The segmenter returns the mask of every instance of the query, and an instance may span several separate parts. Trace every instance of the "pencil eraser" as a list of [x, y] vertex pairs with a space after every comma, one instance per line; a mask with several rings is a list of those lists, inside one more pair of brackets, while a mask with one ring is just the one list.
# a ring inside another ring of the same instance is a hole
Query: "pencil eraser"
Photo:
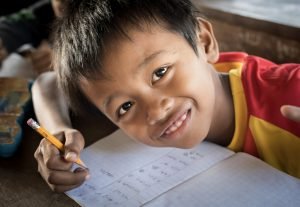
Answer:
[[27, 124], [30, 126], [33, 126], [34, 120], [31, 118], [27, 120]]

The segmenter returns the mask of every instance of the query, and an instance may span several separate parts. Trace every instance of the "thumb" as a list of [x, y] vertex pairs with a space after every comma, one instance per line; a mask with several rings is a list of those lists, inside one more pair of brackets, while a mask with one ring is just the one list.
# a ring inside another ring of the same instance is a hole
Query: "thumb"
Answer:
[[65, 132], [65, 155], [64, 155], [66, 160], [74, 162], [77, 160], [81, 151], [84, 147], [84, 139], [82, 134], [77, 130], [73, 129]]

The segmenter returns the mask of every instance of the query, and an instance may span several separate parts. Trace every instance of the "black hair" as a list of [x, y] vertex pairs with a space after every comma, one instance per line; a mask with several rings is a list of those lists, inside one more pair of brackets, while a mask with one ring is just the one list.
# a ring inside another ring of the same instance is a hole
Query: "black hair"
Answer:
[[58, 83], [64, 92], [71, 107], [78, 112], [89, 103], [80, 89], [80, 81], [83, 77], [88, 80], [94, 80], [100, 76], [101, 72], [101, 65], [107, 46], [119, 38], [129, 38], [126, 31], [131, 28], [144, 30], [145, 25], [158, 24], [169, 31], [176, 33], [183, 36], [198, 56], [196, 41], [196, 35], [198, 27], [198, 19], [199, 14], [195, 6], [188, 0], [70, 0], [66, 2], [65, 17], [57, 20], [53, 33], [54, 49], [53, 65], [58, 72]]

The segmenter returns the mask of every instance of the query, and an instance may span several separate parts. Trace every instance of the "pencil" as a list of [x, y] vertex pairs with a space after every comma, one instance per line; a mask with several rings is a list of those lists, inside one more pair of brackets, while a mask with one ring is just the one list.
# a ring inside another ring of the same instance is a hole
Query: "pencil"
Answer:
[[[37, 123], [36, 121], [31, 118], [29, 120], [28, 118], [27, 124], [41, 135], [44, 137], [51, 143], [56, 147], [62, 152], [64, 152], [64, 147], [63, 143], [62, 143], [54, 136], [44, 128]], [[81, 166], [85, 168], [87, 168], [85, 164], [79, 158], [74, 162]]]

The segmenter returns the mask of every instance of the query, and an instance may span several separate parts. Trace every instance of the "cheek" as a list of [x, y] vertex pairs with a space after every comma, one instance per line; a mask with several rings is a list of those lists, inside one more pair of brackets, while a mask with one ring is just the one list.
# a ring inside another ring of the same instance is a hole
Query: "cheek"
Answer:
[[123, 124], [119, 125], [120, 129], [121, 129], [132, 139], [138, 142], [142, 143], [146, 145], [153, 146], [157, 146], [157, 143], [156, 143], [150, 138], [146, 127], [141, 125], [142, 124], [136, 123], [131, 123], [128, 125]]
[[195, 65], [190, 65], [190, 67], [185, 67], [185, 69], [178, 70], [177, 74], [174, 77], [171, 84], [170, 88], [172, 88], [174, 92], [180, 93], [182, 93], [178, 95], [185, 96], [190, 96], [194, 98], [192, 99], [201, 99], [206, 98], [209, 96], [214, 96], [214, 88], [212, 78], [210, 72], [205, 68], [204, 68], [197, 64], [193, 64]]
[[133, 139], [138, 141], [141, 142], [146, 142], [144, 141], [147, 134], [145, 132], [145, 127], [144, 127], [137, 123], [130, 122], [130, 124], [120, 124], [118, 125], [127, 135]]

